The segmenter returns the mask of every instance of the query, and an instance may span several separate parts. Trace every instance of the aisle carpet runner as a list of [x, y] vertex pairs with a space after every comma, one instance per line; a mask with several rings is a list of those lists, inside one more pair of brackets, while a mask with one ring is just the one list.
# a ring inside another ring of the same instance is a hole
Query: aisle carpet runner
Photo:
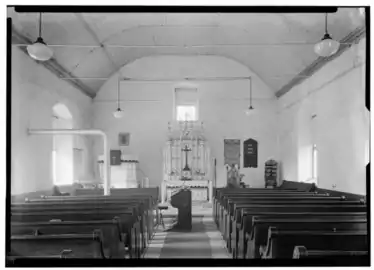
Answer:
[[203, 215], [194, 215], [192, 221], [192, 229], [190, 232], [174, 231], [168, 231], [168, 225], [164, 232], [162, 226], [160, 231], [156, 232], [156, 233], [144, 258], [158, 258], [162, 259], [173, 258], [230, 258], [225, 247], [225, 244], [220, 233], [217, 229], [212, 217], [211, 214], [209, 216]]

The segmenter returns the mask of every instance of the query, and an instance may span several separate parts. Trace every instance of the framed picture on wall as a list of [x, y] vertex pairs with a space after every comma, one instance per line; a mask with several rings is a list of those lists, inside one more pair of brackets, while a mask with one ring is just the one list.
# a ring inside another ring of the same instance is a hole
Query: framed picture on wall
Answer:
[[130, 133], [119, 133], [119, 146], [129, 146], [130, 140]]

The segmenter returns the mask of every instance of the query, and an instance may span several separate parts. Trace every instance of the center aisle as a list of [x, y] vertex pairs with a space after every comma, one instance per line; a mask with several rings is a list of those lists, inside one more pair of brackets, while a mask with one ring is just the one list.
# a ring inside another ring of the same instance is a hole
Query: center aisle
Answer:
[[144, 257], [145, 258], [161, 258], [159, 259], [173, 258], [230, 258], [225, 247], [225, 243], [212, 218], [212, 208], [200, 208], [193, 207], [192, 211], [193, 215], [192, 220], [192, 230], [189, 232], [185, 232], [167, 231], [172, 221], [172, 217], [176, 216], [175, 209], [171, 210], [164, 214], [165, 226], [165, 230], [161, 225], [157, 230]]

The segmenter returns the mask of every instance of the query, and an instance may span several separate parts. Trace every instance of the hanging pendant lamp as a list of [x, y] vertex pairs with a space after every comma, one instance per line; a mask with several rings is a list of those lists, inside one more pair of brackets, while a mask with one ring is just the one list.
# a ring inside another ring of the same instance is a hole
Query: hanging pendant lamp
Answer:
[[250, 79], [249, 99], [249, 106], [245, 112], [246, 115], [249, 116], [253, 115], [255, 111], [254, 110], [254, 109], [252, 105], [252, 76]]
[[125, 111], [121, 110], [120, 105], [120, 75], [118, 78], [118, 84], [117, 101], [117, 110], [113, 112], [113, 116], [118, 119], [122, 118], [124, 116], [124, 112]]
[[316, 44], [314, 48], [316, 54], [322, 57], [327, 57], [331, 56], [337, 52], [340, 46], [340, 43], [337, 41], [333, 40], [327, 30], [327, 12], [325, 15], [325, 32], [324, 36], [319, 43]]
[[47, 46], [42, 37], [42, 15], [40, 12], [39, 23], [39, 36], [36, 41], [32, 44], [27, 46], [27, 50], [29, 55], [34, 59], [40, 61], [45, 61], [49, 60], [53, 56], [53, 52], [52, 49]]

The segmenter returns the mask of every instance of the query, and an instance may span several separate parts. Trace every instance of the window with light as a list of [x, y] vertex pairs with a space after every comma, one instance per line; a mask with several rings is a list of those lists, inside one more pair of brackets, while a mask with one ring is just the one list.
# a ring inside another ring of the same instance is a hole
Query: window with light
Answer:
[[174, 110], [175, 114], [174, 116], [176, 121], [197, 121], [198, 119], [198, 93], [196, 88], [177, 88], [175, 89], [174, 98]]
[[197, 120], [196, 113], [196, 107], [194, 106], [189, 105], [187, 106], [186, 106], [181, 105], [177, 106], [177, 121], [195, 121]]

